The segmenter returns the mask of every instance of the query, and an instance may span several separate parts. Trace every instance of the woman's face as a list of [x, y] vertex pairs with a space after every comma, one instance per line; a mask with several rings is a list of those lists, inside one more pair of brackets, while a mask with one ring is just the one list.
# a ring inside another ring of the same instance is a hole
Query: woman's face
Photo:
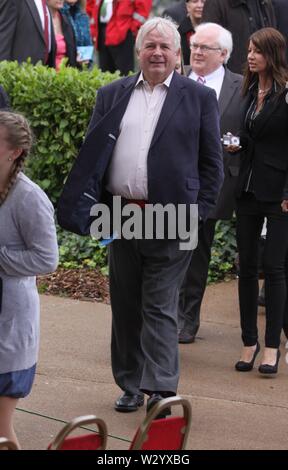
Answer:
[[251, 40], [248, 49], [248, 57], [247, 55], [248, 64], [250, 72], [256, 73], [260, 74], [267, 71], [267, 68], [268, 64], [266, 59], [262, 53], [260, 51], [254, 44]]
[[188, 0], [186, 3], [187, 12], [190, 17], [191, 18], [195, 20], [201, 20], [203, 11], [205, 0]]
[[63, 6], [64, 4], [64, 0], [47, 0], [47, 5], [51, 8], [52, 8], [56, 10], [60, 10]]

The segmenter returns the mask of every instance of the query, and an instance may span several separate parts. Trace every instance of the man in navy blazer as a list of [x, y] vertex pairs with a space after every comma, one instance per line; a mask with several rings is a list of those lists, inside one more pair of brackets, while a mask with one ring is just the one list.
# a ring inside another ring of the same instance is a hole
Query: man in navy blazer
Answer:
[[[215, 204], [223, 179], [223, 168], [219, 126], [219, 114], [215, 92], [173, 72], [180, 55], [180, 37], [176, 27], [170, 20], [155, 17], [149, 20], [140, 28], [136, 42], [136, 46], [141, 72], [135, 76], [120, 79], [99, 90], [96, 104], [87, 136], [74, 166], [68, 178], [58, 205], [58, 220], [63, 227], [77, 231], [77, 224], [93, 200], [103, 201], [103, 194], [108, 191], [112, 196], [121, 196], [124, 206], [131, 201], [145, 213], [147, 203], [165, 206], [169, 203], [175, 208], [181, 203], [187, 208], [192, 204], [198, 204], [200, 218], [205, 219]], [[191, 257], [191, 250], [180, 250], [179, 239], [168, 238], [152, 238], [128, 239], [123, 237], [115, 240], [109, 245], [109, 265], [112, 318], [112, 367], [115, 380], [124, 393], [115, 403], [115, 410], [124, 412], [135, 411], [144, 404], [144, 393], [148, 394], [147, 411], [160, 399], [176, 394], [179, 376], [177, 336], [177, 318], [178, 292]]]

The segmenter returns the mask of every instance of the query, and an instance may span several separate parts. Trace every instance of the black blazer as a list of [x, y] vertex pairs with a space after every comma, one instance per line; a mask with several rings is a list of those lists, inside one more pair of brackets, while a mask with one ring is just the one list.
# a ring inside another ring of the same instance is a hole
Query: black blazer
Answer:
[[[242, 114], [241, 110], [243, 102], [241, 94], [243, 76], [233, 73], [229, 69], [225, 68], [225, 73], [218, 101], [220, 114], [220, 131], [222, 136], [230, 131], [233, 135], [238, 135], [240, 131]], [[235, 197], [235, 193], [239, 171], [240, 161], [240, 153], [231, 154], [226, 151], [223, 146], [224, 177], [225, 176], [222, 188], [218, 198], [216, 206], [209, 215], [209, 218], [227, 220], [231, 219], [236, 205]], [[191, 67], [184, 67], [185, 74], [189, 76], [191, 71]]]
[[60, 12], [59, 12], [61, 16], [62, 27], [64, 39], [65, 39], [66, 47], [66, 55], [68, 58], [68, 65], [75, 67], [77, 66], [77, 51], [75, 34], [72, 26], [68, 18]]
[[[46, 49], [44, 35], [39, 14], [34, 0], [0, 0], [0, 60], [16, 60], [20, 62], [26, 61], [30, 56], [33, 65], [40, 61], [44, 62]], [[48, 63], [51, 67], [55, 67], [55, 40], [53, 27], [51, 18], [50, 17], [51, 33], [51, 51], [48, 59]]]
[[190, 64], [190, 44], [188, 40], [187, 39], [187, 33], [195, 33], [195, 31], [191, 21], [190, 17], [187, 16], [180, 24], [178, 28], [178, 31], [181, 37], [181, 50], [183, 58], [183, 62], [185, 66]]
[[0, 86], [0, 110], [10, 109], [9, 108], [10, 105], [8, 96], [3, 88], [3, 87]]
[[274, 7], [276, 18], [277, 24], [277, 28], [285, 37], [287, 44], [287, 60], [288, 58], [288, 5], [287, 0], [273, 0]]
[[[189, 204], [198, 203], [200, 216], [205, 219], [215, 204], [223, 181], [223, 168], [219, 126], [219, 117], [216, 96], [214, 91], [174, 72], [160, 116], [150, 146], [147, 162], [148, 184], [148, 201], [152, 204]], [[100, 89], [97, 95], [97, 99], [87, 136], [76, 161], [68, 177], [58, 205], [58, 221], [65, 229], [72, 230], [78, 207], [85, 204], [91, 206], [102, 199], [102, 188], [106, 173], [119, 133], [120, 124], [139, 75], [135, 75], [118, 80]]]
[[[253, 188], [255, 192], [256, 199], [260, 201], [277, 202], [288, 198], [287, 178], [288, 172], [288, 101], [287, 88], [278, 96], [272, 96], [256, 120], [253, 131], [248, 132], [245, 126], [245, 117], [242, 121], [241, 144], [243, 148], [241, 155], [241, 162], [239, 178], [237, 188], [237, 196], [240, 197], [247, 184], [251, 167], [253, 172]], [[251, 88], [245, 103], [245, 115], [253, 100], [255, 84]]]
[[176, 3], [172, 5], [164, 10], [162, 16], [166, 17], [167, 16], [173, 19], [176, 23], [180, 24], [187, 15], [186, 2], [185, 0], [181, 0]]

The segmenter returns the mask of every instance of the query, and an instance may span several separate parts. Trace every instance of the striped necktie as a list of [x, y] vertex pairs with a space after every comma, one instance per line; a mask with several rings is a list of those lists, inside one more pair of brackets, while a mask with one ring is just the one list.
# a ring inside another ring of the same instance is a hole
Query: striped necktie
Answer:
[[44, 28], [43, 30], [46, 48], [45, 53], [45, 60], [44, 58], [45, 64], [48, 62], [49, 50], [49, 19], [47, 7], [46, 0], [42, 0], [42, 4], [44, 16]]
[[205, 77], [201, 76], [198, 76], [197, 81], [197, 82], [202, 84], [202, 85], [206, 84], [206, 82]]

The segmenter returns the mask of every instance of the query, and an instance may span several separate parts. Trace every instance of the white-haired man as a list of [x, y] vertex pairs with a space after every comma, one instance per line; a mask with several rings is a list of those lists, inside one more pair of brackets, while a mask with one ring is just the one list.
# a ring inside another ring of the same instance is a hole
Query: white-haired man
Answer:
[[[196, 32], [191, 38], [191, 48], [190, 67], [185, 67], [187, 75], [192, 79], [214, 89], [217, 95], [220, 113], [220, 126], [222, 135], [231, 132], [236, 136], [240, 126], [241, 90], [242, 76], [231, 72], [226, 66], [233, 48], [231, 33], [215, 23], [206, 23], [197, 27]], [[239, 167], [239, 155], [227, 153], [223, 147], [224, 172], [225, 176], [224, 183], [215, 209], [210, 213], [208, 218], [199, 230], [198, 245], [194, 252], [180, 292], [178, 317], [179, 321], [178, 343], [193, 343], [200, 326], [200, 310], [203, 297], [205, 291], [211, 254], [211, 248], [214, 237], [216, 220], [229, 220], [232, 216], [235, 205], [234, 193]]]
[[[200, 217], [204, 219], [214, 206], [223, 180], [223, 173], [217, 100], [213, 90], [201, 86], [174, 71], [180, 56], [180, 36], [175, 25], [170, 20], [155, 17], [149, 20], [140, 28], [136, 41], [136, 47], [141, 73], [114, 82], [98, 91], [96, 104], [86, 139], [66, 184], [57, 210], [63, 225], [68, 226], [69, 218], [86, 197], [87, 205], [91, 200], [90, 195], [92, 190], [94, 200], [102, 200], [101, 187], [114, 196], [121, 196], [124, 203], [134, 203], [143, 211], [140, 218], [146, 214], [145, 207], [147, 203], [165, 205], [169, 203], [177, 210], [178, 204], [185, 204], [188, 211], [190, 204], [197, 203]], [[128, 238], [123, 235], [109, 244], [109, 266], [112, 315], [112, 367], [115, 380], [124, 393], [115, 403], [115, 410], [124, 412], [135, 411], [144, 404], [144, 393], [149, 395], [147, 410], [164, 397], [176, 394], [179, 376], [177, 333], [177, 313], [179, 289], [191, 258], [191, 251], [179, 249], [179, 239], [170, 238]]]

